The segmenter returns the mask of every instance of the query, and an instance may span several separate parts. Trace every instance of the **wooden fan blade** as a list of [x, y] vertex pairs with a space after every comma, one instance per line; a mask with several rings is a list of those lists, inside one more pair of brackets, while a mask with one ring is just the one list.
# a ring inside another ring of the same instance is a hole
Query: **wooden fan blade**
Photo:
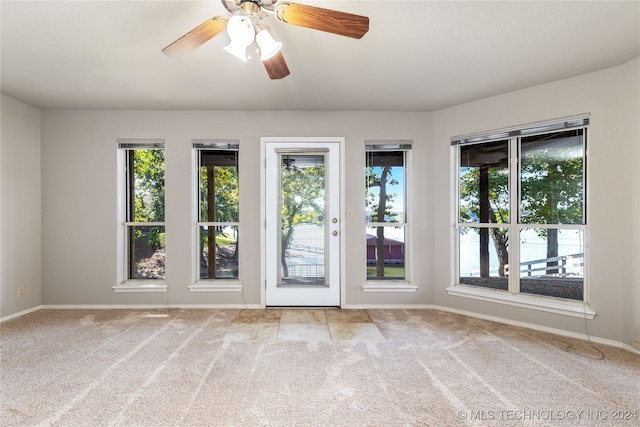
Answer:
[[291, 3], [284, 3], [277, 6], [276, 11], [276, 16], [285, 23], [332, 33], [357, 39], [361, 38], [369, 31], [369, 19], [368, 17], [306, 5]]
[[274, 56], [268, 59], [263, 61], [263, 63], [266, 69], [268, 74], [271, 79], [282, 79], [290, 74], [289, 70], [283, 55], [281, 51], [278, 51]]
[[175, 56], [187, 53], [195, 49], [217, 35], [221, 32], [226, 29], [226, 24], [229, 18], [217, 16], [206, 21], [184, 35], [163, 49], [162, 52], [169, 56]]

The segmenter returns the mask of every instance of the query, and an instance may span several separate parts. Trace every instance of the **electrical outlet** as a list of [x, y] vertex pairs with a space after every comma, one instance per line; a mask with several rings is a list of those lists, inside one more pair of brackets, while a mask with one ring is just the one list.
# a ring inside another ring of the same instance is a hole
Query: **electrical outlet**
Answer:
[[18, 290], [18, 297], [23, 297], [25, 293], [25, 291], [23, 287], [19, 287]]
[[353, 209], [347, 209], [347, 219], [352, 219], [354, 214], [354, 213]]

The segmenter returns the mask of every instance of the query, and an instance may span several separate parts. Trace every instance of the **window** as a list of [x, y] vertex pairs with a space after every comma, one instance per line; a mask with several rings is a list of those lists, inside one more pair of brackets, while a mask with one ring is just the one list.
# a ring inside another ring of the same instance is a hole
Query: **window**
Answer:
[[205, 282], [239, 280], [239, 191], [238, 168], [238, 141], [226, 142], [219, 141], [213, 142], [200, 141], [193, 144], [197, 165], [196, 189], [197, 209], [197, 250], [196, 281]]
[[406, 179], [407, 175], [407, 157], [411, 144], [372, 143], [368, 141], [366, 147], [365, 188], [366, 236], [366, 276], [368, 281], [407, 281], [408, 259], [406, 252], [406, 240], [408, 224]]
[[122, 227], [121, 243], [120, 245], [123, 262], [120, 274], [123, 282], [163, 282], [165, 278], [165, 177], [164, 141], [119, 141], [120, 186], [121, 210], [120, 215]]
[[513, 295], [550, 297], [579, 302], [585, 301], [584, 253], [586, 226], [586, 137], [587, 116], [568, 120], [497, 132], [490, 135], [456, 139], [453, 143], [457, 161], [457, 223], [455, 236], [457, 245], [457, 284], [470, 287], [495, 290]]

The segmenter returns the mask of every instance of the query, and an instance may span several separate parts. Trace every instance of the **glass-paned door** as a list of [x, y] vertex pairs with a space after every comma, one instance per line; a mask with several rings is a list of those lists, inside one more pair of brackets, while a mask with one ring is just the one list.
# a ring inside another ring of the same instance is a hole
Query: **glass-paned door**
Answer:
[[339, 165], [339, 142], [273, 142], [266, 144], [266, 248], [265, 255], [267, 283], [265, 303], [269, 306], [338, 306], [340, 302], [340, 270]]

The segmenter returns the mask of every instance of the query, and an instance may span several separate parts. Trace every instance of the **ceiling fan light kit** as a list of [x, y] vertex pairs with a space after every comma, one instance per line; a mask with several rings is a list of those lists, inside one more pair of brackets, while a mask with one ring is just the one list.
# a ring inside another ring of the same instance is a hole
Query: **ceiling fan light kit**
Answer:
[[279, 52], [282, 47], [282, 43], [275, 40], [265, 27], [256, 33], [255, 39], [260, 51], [261, 55], [261, 60], [263, 61], [271, 58]]
[[272, 15], [279, 21], [284, 23], [327, 32], [356, 39], [362, 38], [369, 28], [369, 21], [368, 17], [306, 5], [268, 0], [221, 0], [225, 8], [233, 15], [229, 18], [217, 16], [206, 21], [163, 49], [162, 52], [169, 56], [177, 56], [191, 51], [213, 38], [225, 29], [231, 42], [223, 49], [245, 62], [249, 59], [246, 49], [255, 42], [260, 52], [260, 57], [271, 80], [285, 78], [290, 73], [281, 51], [283, 44], [275, 40], [261, 20]]
[[235, 15], [230, 18], [227, 23], [227, 33], [230, 39], [230, 43], [224, 47], [224, 50], [246, 62], [248, 58], [246, 52], [247, 47], [253, 43], [255, 36], [255, 32], [254, 25], [248, 17], [240, 15]]

